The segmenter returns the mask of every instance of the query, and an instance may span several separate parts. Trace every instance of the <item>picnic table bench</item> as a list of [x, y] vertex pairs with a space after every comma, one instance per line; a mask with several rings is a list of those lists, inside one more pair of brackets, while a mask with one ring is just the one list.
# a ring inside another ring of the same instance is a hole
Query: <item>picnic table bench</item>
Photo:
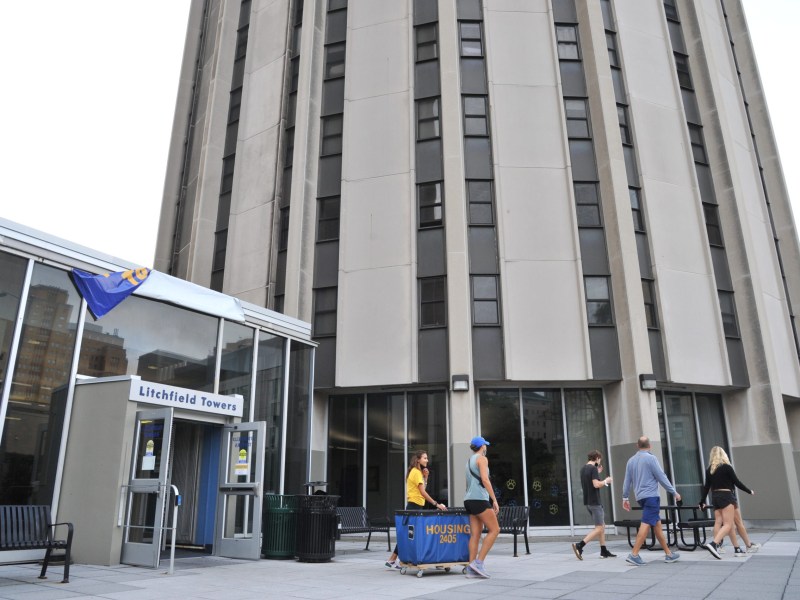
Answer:
[[337, 507], [338, 533], [343, 534], [368, 533], [367, 545], [365, 549], [368, 550], [372, 532], [387, 534], [387, 549], [391, 552], [390, 535], [390, 526], [387, 519], [386, 524], [372, 524], [365, 507]]
[[[63, 583], [69, 583], [70, 554], [74, 528], [72, 523], [52, 523], [50, 507], [45, 505], [0, 505], [0, 551], [12, 551], [45, 549], [46, 551], [39, 579], [46, 579], [46, 573], [53, 549], [65, 549]], [[56, 539], [55, 532], [57, 526], [67, 526], [67, 540]]]

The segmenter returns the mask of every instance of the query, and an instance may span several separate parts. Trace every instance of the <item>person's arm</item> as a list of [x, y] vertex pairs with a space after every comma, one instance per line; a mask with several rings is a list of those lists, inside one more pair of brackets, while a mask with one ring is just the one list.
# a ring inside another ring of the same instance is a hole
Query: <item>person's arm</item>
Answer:
[[622, 494], [623, 498], [622, 502], [624, 510], [630, 511], [629, 495], [632, 477], [631, 470], [631, 460], [626, 465], [625, 476], [624, 478]]
[[711, 485], [711, 481], [710, 477], [711, 477], [709, 468], [707, 469], [705, 475], [704, 485], [702, 490], [699, 504], [702, 510], [705, 505], [706, 505], [705, 501], [709, 493]]
[[652, 457], [651, 466], [651, 470], [653, 474], [662, 487], [675, 497], [677, 501], [681, 501], [681, 496], [669, 480], [655, 457]]
[[421, 481], [418, 485], [418, 489], [425, 500], [431, 504], [436, 506], [436, 508], [440, 510], [444, 510], [447, 508], [444, 504], [438, 503], [429, 495], [425, 489], [425, 482]]
[[735, 486], [749, 494], [753, 495], [755, 491], [753, 491], [742, 483], [738, 478], [732, 466], [730, 468], [730, 472], [732, 480]]
[[488, 459], [484, 456], [479, 456], [476, 462], [478, 467], [481, 480], [483, 486], [487, 491], [491, 500], [493, 509], [495, 512], [499, 512], [499, 506], [495, 496], [493, 487], [489, 479], [488, 472]]
[[607, 485], [612, 481], [612, 477], [607, 477], [604, 479], [600, 479], [599, 474], [599, 468], [595, 467], [592, 474], [592, 480], [593, 486], [597, 489], [601, 488]]

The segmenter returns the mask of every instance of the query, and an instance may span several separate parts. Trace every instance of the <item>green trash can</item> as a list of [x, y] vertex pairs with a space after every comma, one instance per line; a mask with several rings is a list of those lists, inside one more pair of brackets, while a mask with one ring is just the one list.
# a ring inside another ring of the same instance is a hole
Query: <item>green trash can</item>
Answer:
[[266, 494], [264, 501], [263, 518], [262, 553], [266, 559], [292, 559], [295, 555], [295, 544], [297, 513], [297, 496], [287, 495]]

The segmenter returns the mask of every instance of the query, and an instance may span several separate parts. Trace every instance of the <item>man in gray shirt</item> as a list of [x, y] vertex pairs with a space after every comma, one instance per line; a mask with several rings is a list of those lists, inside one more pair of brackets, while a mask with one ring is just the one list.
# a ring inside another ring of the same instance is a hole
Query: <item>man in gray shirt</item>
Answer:
[[639, 551], [647, 538], [652, 527], [656, 536], [666, 555], [665, 562], [669, 563], [677, 561], [679, 557], [679, 553], [670, 551], [662, 529], [660, 511], [660, 500], [658, 490], [659, 484], [675, 497], [676, 501], [680, 501], [681, 497], [669, 480], [655, 457], [650, 453], [651, 447], [649, 438], [643, 436], [637, 441], [638, 451], [627, 463], [623, 488], [623, 509], [630, 512], [629, 493], [632, 487], [637, 500], [642, 508], [642, 518], [633, 549], [626, 559], [629, 564], [640, 566], [647, 564], [639, 555]]

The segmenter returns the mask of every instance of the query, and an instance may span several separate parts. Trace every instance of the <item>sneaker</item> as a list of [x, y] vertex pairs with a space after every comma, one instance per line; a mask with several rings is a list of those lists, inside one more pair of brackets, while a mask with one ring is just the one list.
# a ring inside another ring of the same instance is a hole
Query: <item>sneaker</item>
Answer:
[[671, 554], [665, 556], [664, 562], [668, 563], [672, 563], [677, 562], [680, 558], [680, 554], [676, 552], [672, 552]]
[[465, 574], [466, 578], [483, 578], [482, 576], [471, 568], [468, 564], [465, 568]]
[[583, 560], [582, 553], [582, 547], [575, 543], [574, 542], [571, 546], [575, 555], [579, 560]]
[[738, 557], [742, 557], [746, 556], [746, 554], [745, 550], [740, 547], [735, 547], [734, 550], [734, 556]]
[[746, 552], [749, 553], [757, 553], [761, 547], [761, 545], [757, 543], [751, 543], [747, 548]]
[[720, 553], [719, 553], [717, 545], [714, 541], [710, 541], [702, 546], [709, 551], [716, 559], [721, 559]]
[[647, 564], [641, 557], [637, 555], [629, 554], [626, 558], [626, 562], [635, 566], [643, 566]]
[[601, 550], [600, 558], [604, 559], [607, 558], [613, 558], [617, 556], [618, 555], [614, 554], [607, 550], [603, 551]]
[[384, 566], [388, 569], [402, 569], [402, 567], [399, 563], [399, 561], [386, 561]]
[[725, 554], [726, 552], [726, 550], [723, 544], [725, 543], [723, 542], [725, 541], [721, 542], [717, 545], [717, 550], [719, 553], [720, 554]]
[[470, 568], [481, 577], [486, 578], [490, 578], [490, 575], [486, 571], [483, 563], [479, 563], [477, 559], [468, 564], [468, 568]]

